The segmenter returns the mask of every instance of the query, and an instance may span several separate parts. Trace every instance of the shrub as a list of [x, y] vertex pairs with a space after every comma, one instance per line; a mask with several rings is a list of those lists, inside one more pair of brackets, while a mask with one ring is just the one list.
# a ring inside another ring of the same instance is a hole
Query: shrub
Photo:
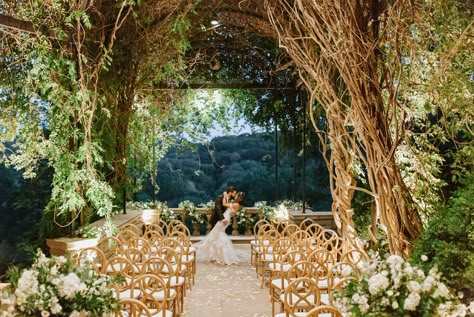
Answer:
[[[461, 187], [457, 189], [453, 196], [445, 207], [441, 207], [437, 215], [429, 221], [424, 231], [420, 237], [415, 243], [413, 254], [414, 262], [426, 269], [430, 266], [436, 265], [442, 274], [445, 283], [452, 288], [463, 292], [466, 301], [474, 297], [474, 172], [472, 172], [461, 181]], [[423, 253], [429, 258], [429, 262], [421, 262], [418, 260]]]

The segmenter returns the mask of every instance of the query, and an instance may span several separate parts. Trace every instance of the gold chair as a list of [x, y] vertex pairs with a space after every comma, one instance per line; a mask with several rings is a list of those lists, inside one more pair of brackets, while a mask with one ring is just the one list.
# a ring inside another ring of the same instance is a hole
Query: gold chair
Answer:
[[104, 254], [107, 259], [113, 256], [114, 256], [118, 255], [120, 250], [122, 250], [123, 245], [121, 241], [115, 237], [103, 237], [98, 241], [97, 246]]
[[289, 280], [289, 275], [288, 273], [294, 264], [300, 261], [305, 261], [306, 257], [304, 253], [299, 250], [291, 250], [285, 254], [280, 258], [277, 256], [274, 261], [281, 261], [272, 265], [275, 269], [271, 273], [277, 275], [276, 278], [272, 278], [269, 286], [270, 290], [270, 296], [272, 307], [272, 317], [275, 313], [275, 304], [278, 303], [280, 304], [280, 312], [283, 308], [283, 304], [280, 297], [284, 290], [288, 286]]
[[302, 230], [305, 230], [311, 225], [315, 223], [312, 219], [308, 218], [306, 218], [299, 224], [299, 228]]
[[153, 274], [142, 274], [136, 278], [133, 282], [133, 289], [137, 290], [141, 293], [140, 300], [146, 305], [152, 316], [169, 317], [175, 316], [173, 312], [167, 309], [168, 302], [171, 300], [170, 296], [169, 289], [166, 284], [161, 277]]
[[139, 226], [133, 223], [129, 222], [120, 227], [121, 232], [123, 230], [129, 230], [133, 232], [134, 232], [135, 236], [140, 236], [142, 235], [142, 231], [141, 226], [139, 229]]
[[104, 266], [106, 261], [106, 257], [104, 253], [100, 249], [96, 247], [89, 247], [87, 248], [81, 249], [73, 259], [76, 265], [94, 270], [97, 273], [103, 273]]
[[262, 227], [264, 225], [272, 226], [268, 220], [264, 219], [260, 219], [255, 223], [253, 227], [254, 239], [250, 241], [251, 252], [251, 256], [250, 261], [251, 259], [251, 265], [254, 265], [255, 263], [255, 249], [257, 242], [256, 236], [258, 235], [258, 232], [260, 232], [260, 227]]
[[297, 225], [293, 223], [287, 223], [284, 227], [282, 231], [281, 232], [281, 236], [284, 237], [290, 237], [296, 232], [300, 230], [300, 227]]
[[115, 256], [107, 260], [105, 264], [103, 272], [108, 275], [115, 276], [123, 277], [123, 280], [114, 284], [114, 289], [116, 298], [121, 300], [122, 299], [134, 298], [135, 299], [139, 298], [141, 294], [137, 291], [132, 288], [133, 280], [136, 275], [140, 272], [138, 268], [129, 260], [123, 256]]
[[164, 282], [169, 291], [169, 297], [165, 298], [157, 297], [156, 300], [165, 300], [170, 304], [166, 307], [170, 307], [173, 312], [178, 313], [182, 307], [180, 302], [178, 303], [181, 299], [177, 293], [177, 289], [171, 286], [171, 280], [169, 277], [170, 272], [173, 272], [171, 264], [164, 259], [158, 256], [154, 256], [146, 260], [142, 265], [140, 275], [150, 274], [155, 275], [160, 277]]
[[290, 282], [282, 295], [282, 300], [285, 312], [276, 315], [277, 317], [296, 316], [305, 316], [303, 312], [307, 312], [320, 305], [320, 291], [315, 281], [308, 277], [295, 278]]

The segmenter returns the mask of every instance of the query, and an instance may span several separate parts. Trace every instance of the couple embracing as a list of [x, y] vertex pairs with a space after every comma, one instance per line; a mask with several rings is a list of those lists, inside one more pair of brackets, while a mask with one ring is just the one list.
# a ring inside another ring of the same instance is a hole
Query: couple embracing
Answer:
[[224, 193], [216, 198], [215, 203], [214, 212], [210, 220], [210, 222], [213, 227], [207, 236], [201, 242], [196, 245], [198, 255], [198, 259], [228, 265], [238, 263], [239, 259], [235, 249], [230, 238], [226, 233], [226, 229], [230, 222], [231, 217], [243, 206], [245, 195], [243, 192], [238, 192], [234, 186], [230, 186]]

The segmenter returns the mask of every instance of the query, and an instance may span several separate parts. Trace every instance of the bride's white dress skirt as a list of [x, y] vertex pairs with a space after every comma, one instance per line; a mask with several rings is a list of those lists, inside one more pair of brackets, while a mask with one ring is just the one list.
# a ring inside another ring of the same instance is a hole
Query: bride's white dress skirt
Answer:
[[[214, 262], [225, 265], [237, 264], [240, 260], [229, 236], [225, 232], [226, 227], [220, 220], [203, 240], [195, 245], [197, 248], [197, 258], [199, 261]], [[230, 220], [231, 209], [227, 209], [224, 214], [225, 219]]]

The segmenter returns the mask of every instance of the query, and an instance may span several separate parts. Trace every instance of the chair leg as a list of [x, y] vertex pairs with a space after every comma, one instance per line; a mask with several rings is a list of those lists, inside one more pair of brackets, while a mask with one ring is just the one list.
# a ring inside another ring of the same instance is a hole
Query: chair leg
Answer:
[[261, 278], [262, 276], [261, 283], [261, 289], [263, 289], [264, 285], [265, 276], [266, 262], [267, 261], [262, 261], [262, 267]]

